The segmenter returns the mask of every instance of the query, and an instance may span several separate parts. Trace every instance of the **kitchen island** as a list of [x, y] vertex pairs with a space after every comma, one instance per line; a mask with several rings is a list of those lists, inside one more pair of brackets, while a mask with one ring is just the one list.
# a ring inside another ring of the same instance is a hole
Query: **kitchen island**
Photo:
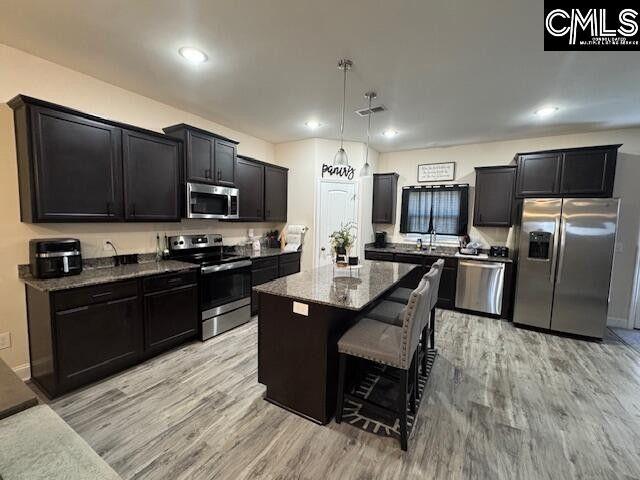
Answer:
[[336, 405], [338, 358], [337, 343], [344, 332], [354, 324], [358, 317], [370, 309], [386, 294], [398, 286], [414, 287], [424, 269], [417, 265], [387, 262], [366, 261], [354, 268], [338, 268], [331, 265], [305, 271], [269, 282], [254, 288], [259, 296], [258, 363], [258, 380], [267, 387], [265, 397], [268, 401], [320, 424], [327, 424], [334, 414]]

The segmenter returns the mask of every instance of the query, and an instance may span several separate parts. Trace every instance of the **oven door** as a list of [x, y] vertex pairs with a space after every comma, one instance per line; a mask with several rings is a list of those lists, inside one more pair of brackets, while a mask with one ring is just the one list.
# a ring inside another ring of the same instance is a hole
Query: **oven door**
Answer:
[[239, 218], [238, 207], [238, 189], [233, 188], [191, 183], [187, 183], [186, 193], [187, 195], [187, 218], [222, 219], [235, 219]]
[[242, 260], [235, 262], [201, 268], [200, 286], [202, 318], [204, 320], [226, 313], [250, 302], [251, 288], [251, 260]]

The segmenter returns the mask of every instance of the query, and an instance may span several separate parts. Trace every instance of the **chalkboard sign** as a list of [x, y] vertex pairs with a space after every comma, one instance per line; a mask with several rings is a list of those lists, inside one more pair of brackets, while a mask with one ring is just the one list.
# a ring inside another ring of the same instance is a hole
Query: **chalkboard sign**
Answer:
[[418, 182], [432, 182], [451, 181], [455, 180], [455, 162], [449, 162], [447, 163], [442, 163], [424, 164], [418, 165]]

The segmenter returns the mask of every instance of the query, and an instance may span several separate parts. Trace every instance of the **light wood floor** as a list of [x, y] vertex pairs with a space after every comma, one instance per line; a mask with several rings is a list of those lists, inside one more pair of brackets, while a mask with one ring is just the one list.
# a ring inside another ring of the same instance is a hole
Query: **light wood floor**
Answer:
[[256, 320], [209, 342], [192, 344], [53, 402], [52, 407], [125, 479], [384, 479], [640, 479], [640, 354], [618, 342], [591, 343], [518, 329], [505, 322], [445, 311], [441, 316], [437, 338], [439, 353], [406, 455], [395, 440], [370, 435], [346, 424], [318, 426], [263, 401], [263, 387], [256, 382]]

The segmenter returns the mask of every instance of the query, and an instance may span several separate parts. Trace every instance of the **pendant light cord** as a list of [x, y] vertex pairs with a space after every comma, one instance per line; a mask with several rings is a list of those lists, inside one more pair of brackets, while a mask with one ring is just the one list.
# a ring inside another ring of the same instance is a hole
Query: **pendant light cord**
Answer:
[[369, 107], [368, 119], [367, 138], [367, 142], [365, 156], [366, 154], [365, 161], [365, 165], [368, 165], [368, 160], [369, 148], [370, 138], [371, 122], [371, 118], [373, 114], [372, 109], [371, 111], [372, 100], [372, 96], [370, 93], [369, 98], [369, 103], [368, 107]]
[[344, 122], [345, 115], [346, 93], [346, 89], [347, 73], [348, 67], [347, 63], [343, 61], [342, 67], [344, 71], [343, 80], [343, 99], [342, 106], [341, 123], [341, 127], [340, 131], [341, 135], [341, 148], [343, 148], [343, 144]]

